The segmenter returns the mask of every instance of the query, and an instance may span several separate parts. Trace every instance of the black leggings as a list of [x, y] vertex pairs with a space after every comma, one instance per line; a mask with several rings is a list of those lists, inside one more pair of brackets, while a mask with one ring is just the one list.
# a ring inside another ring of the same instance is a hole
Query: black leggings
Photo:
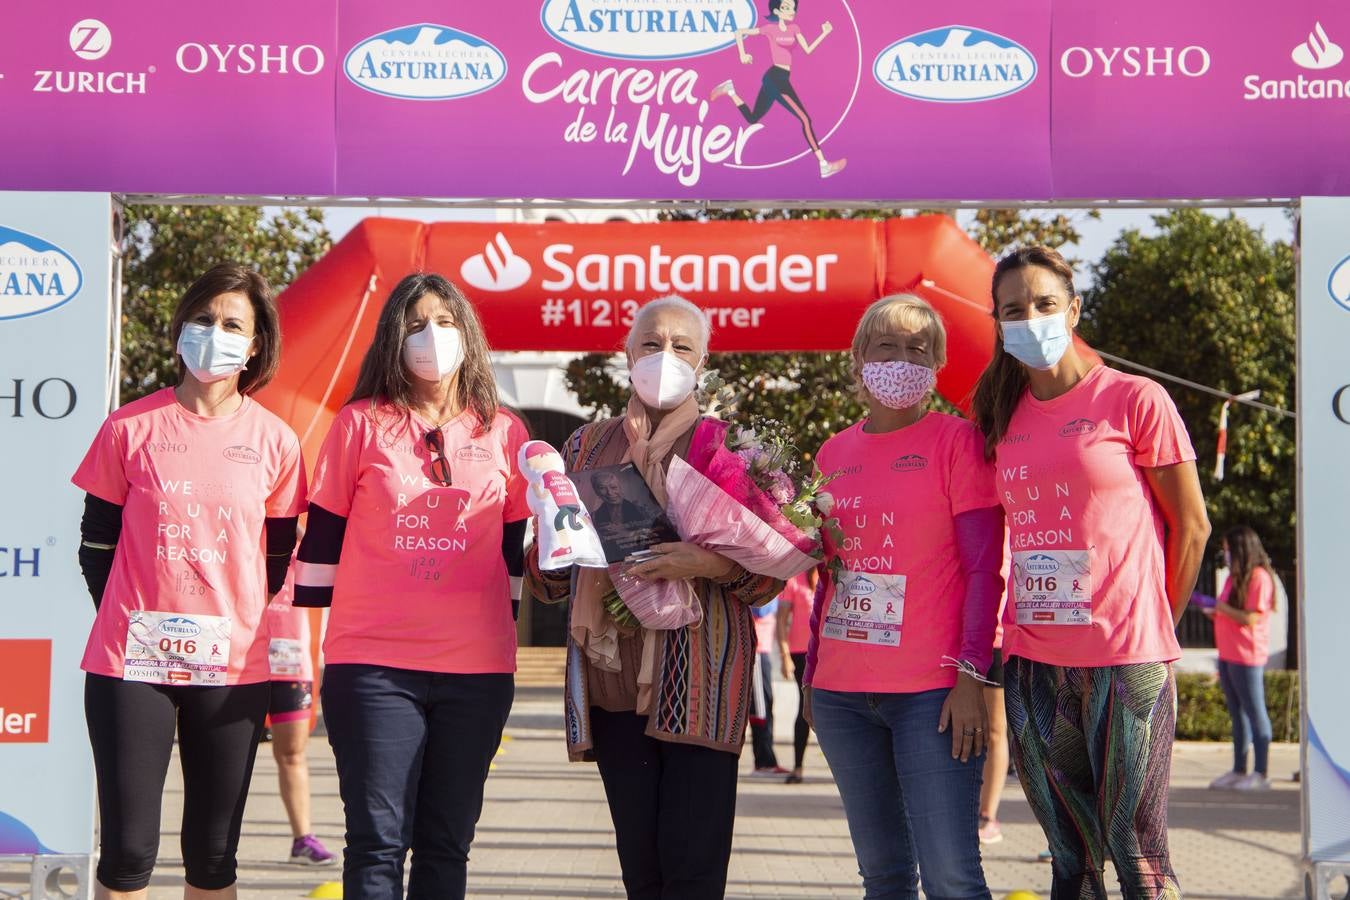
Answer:
[[236, 852], [255, 755], [270, 697], [269, 683], [213, 687], [155, 685], [86, 674], [85, 708], [97, 779], [100, 814], [100, 855], [97, 880], [111, 890], [134, 891], [148, 886], [159, 848], [162, 793], [177, 730], [184, 789], [181, 847], [187, 884], [206, 891], [227, 888], [236, 881]]
[[761, 87], [752, 110], [743, 103], [737, 105], [748, 123], [755, 124], [766, 114], [775, 102], [780, 103], [799, 120], [806, 140], [812, 151], [819, 153], [820, 147], [815, 135], [811, 119], [791, 84], [789, 70], [774, 65], [763, 76]]
[[798, 687], [799, 699], [797, 716], [794, 725], [794, 742], [795, 762], [794, 766], [797, 770], [802, 768], [810, 731], [810, 726], [807, 722], [804, 715], [803, 678], [806, 665], [807, 653], [791, 653], [791, 658], [794, 664], [794, 675]]

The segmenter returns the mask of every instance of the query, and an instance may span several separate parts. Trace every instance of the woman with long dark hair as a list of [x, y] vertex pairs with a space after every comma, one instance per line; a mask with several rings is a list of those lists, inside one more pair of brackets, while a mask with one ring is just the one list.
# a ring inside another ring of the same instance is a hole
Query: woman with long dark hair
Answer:
[[[1241, 525], [1228, 530], [1223, 539], [1223, 550], [1229, 573], [1214, 609], [1205, 611], [1213, 620], [1219, 659], [1218, 672], [1233, 727], [1234, 768], [1210, 784], [1215, 789], [1268, 790], [1268, 752], [1273, 733], [1264, 697], [1264, 670], [1269, 657], [1270, 621], [1276, 602], [1276, 584], [1269, 558], [1257, 534], [1249, 526]], [[1248, 744], [1254, 750], [1254, 767], [1248, 772]]]
[[1167, 843], [1167, 794], [1177, 699], [1171, 662], [1181, 656], [1174, 629], [1190, 597], [1210, 529], [1187, 431], [1167, 393], [1156, 382], [1105, 367], [1077, 349], [1073, 333], [1083, 309], [1069, 265], [1050, 247], [1028, 247], [1006, 255], [996, 266], [992, 287], [997, 324], [994, 357], [977, 385], [973, 408], [984, 435], [986, 456], [996, 462], [997, 487], [1009, 527], [1012, 591], [1004, 615], [1005, 691], [1010, 740], [1021, 782], [1053, 852], [1053, 899], [1106, 898], [1103, 868], [1109, 854], [1126, 900], [1180, 897]]
[[166, 774], [177, 738], [184, 787], [181, 843], [188, 900], [235, 897], [236, 855], [244, 808], [270, 693], [266, 606], [284, 582], [304, 496], [304, 477], [299, 442], [290, 427], [250, 397], [274, 375], [280, 353], [280, 332], [271, 290], [263, 276], [238, 264], [221, 264], [204, 273], [182, 296], [169, 327], [179, 358], [179, 382], [126, 405], [108, 417], [72, 480], [86, 495], [79, 560], [97, 612], [84, 657], [86, 714], [98, 785], [100, 849], [95, 896], [103, 900], [146, 898], [160, 842], [160, 808]]
[[404, 859], [412, 851], [408, 897], [441, 900], [465, 896], [468, 854], [481, 808], [485, 780], [512, 703], [516, 648], [512, 582], [520, 574], [527, 507], [516, 455], [528, 438], [522, 422], [499, 407], [484, 329], [462, 292], [439, 275], [418, 273], [399, 281], [383, 308], [350, 401], [340, 411], [319, 455], [296, 573], [295, 606], [331, 606], [324, 647], [326, 663], [322, 694], [329, 740], [334, 750], [347, 823], [343, 893], [350, 900], [402, 898]]

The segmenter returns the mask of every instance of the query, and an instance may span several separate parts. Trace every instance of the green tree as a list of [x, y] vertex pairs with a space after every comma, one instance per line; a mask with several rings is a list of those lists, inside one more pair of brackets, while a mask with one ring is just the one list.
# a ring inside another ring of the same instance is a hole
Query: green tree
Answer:
[[[741, 414], [782, 422], [792, 435], [805, 460], [812, 459], [825, 439], [864, 415], [864, 408], [854, 393], [849, 352], [823, 353], [713, 353], [708, 362], [743, 399]], [[993, 254], [1018, 244], [1044, 242], [1056, 247], [1079, 240], [1075, 219], [1061, 214], [1051, 217], [1028, 215], [1012, 209], [980, 209], [969, 229], [972, 237]], [[567, 370], [567, 382], [583, 404], [599, 416], [615, 415], [627, 401], [628, 387], [614, 367], [611, 355], [589, 354], [573, 360]], [[730, 209], [695, 213], [676, 212], [665, 215], [665, 220], [711, 220], [761, 221], [777, 219], [872, 219], [904, 216], [907, 212], [897, 209], [841, 210], [763, 210]], [[953, 407], [936, 397], [938, 407], [951, 411]]]
[[[1260, 232], [1232, 214], [1221, 219], [1197, 210], [1181, 210], [1153, 217], [1159, 233], [1148, 236], [1135, 229], [1122, 233], [1093, 270], [1095, 287], [1086, 294], [1082, 330], [1084, 338], [1103, 351], [1231, 393], [1260, 389], [1262, 402], [1291, 411], [1294, 407], [1295, 365], [1295, 262], [1290, 244], [1267, 241]], [[1198, 454], [1201, 479], [1216, 536], [1235, 524], [1248, 524], [1260, 534], [1278, 568], [1292, 568], [1295, 554], [1295, 431], [1293, 419], [1235, 404], [1231, 411], [1225, 480], [1213, 481], [1220, 398], [1162, 380], [1176, 402]]]
[[192, 206], [132, 205], [125, 209], [126, 225], [122, 247], [123, 259], [122, 343], [120, 396], [124, 403], [176, 381], [177, 367], [169, 327], [173, 312], [185, 289], [202, 273], [219, 262], [236, 261], [260, 271], [279, 292], [332, 246], [319, 209], [285, 209], [277, 211], [245, 206]]

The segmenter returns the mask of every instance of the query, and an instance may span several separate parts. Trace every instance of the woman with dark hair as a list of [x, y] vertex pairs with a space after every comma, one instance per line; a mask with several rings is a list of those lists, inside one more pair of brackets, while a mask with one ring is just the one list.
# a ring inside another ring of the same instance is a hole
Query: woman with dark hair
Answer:
[[[650, 580], [685, 580], [702, 610], [702, 623], [666, 630], [622, 627], [609, 611], [614, 589], [607, 570], [583, 568], [553, 571], [539, 569], [537, 549], [527, 557], [532, 594], [551, 603], [570, 599], [565, 717], [569, 758], [597, 762], [613, 822], [624, 885], [630, 899], [719, 898], [724, 894], [734, 826], [738, 759], [745, 737], [755, 652], [749, 606], [765, 603], [779, 592], [783, 582], [751, 573], [721, 554], [688, 542], [655, 544], [651, 557], [626, 568], [629, 575]], [[562, 450], [569, 471], [584, 471], [631, 462], [662, 506], [668, 502], [665, 473], [675, 455], [688, 459], [725, 437], [726, 424], [701, 415], [696, 395], [697, 375], [706, 358], [710, 329], [705, 314], [691, 302], [675, 296], [653, 300], [636, 312], [626, 346], [633, 391], [623, 415], [579, 428]]]
[[1050, 247], [1028, 247], [1006, 255], [996, 266], [992, 288], [997, 332], [993, 359], [977, 384], [973, 405], [987, 457], [996, 460], [997, 487], [1009, 527], [1012, 591], [1004, 613], [1004, 675], [1009, 736], [1020, 780], [1053, 852], [1053, 898], [1105, 898], [1104, 860], [1111, 856], [1126, 900], [1180, 897], [1167, 843], [1167, 794], [1175, 718], [1175, 683], [1170, 663], [1181, 656], [1174, 630], [1191, 594], [1210, 529], [1189, 438], [1170, 396], [1154, 381], [1107, 368], [1079, 351], [1072, 336], [1083, 309], [1068, 264]]
[[257, 745], [269, 703], [268, 631], [262, 622], [267, 603], [284, 582], [304, 496], [304, 475], [298, 440], [289, 426], [250, 398], [276, 371], [281, 338], [270, 286], [260, 274], [236, 264], [221, 264], [204, 273], [184, 294], [169, 326], [179, 357], [179, 383], [126, 405], [108, 417], [72, 480], [86, 492], [79, 560], [98, 613], [84, 654], [86, 716], [96, 769], [101, 824], [97, 898], [145, 898], [159, 847], [161, 797], [176, 733], [184, 784], [181, 836], [187, 899], [235, 897], [236, 851]]
[[[1268, 790], [1268, 752], [1273, 733], [1264, 698], [1264, 669], [1269, 657], [1270, 619], [1276, 603], [1276, 585], [1269, 558], [1254, 530], [1242, 524], [1231, 529], [1223, 537], [1223, 549], [1229, 573], [1214, 609], [1205, 611], [1213, 620], [1218, 657], [1218, 672], [1233, 728], [1234, 768], [1211, 783], [1211, 789]], [[1248, 773], [1248, 743], [1254, 748], [1254, 768]]]
[[326, 662], [322, 694], [329, 740], [334, 750], [346, 819], [344, 894], [349, 900], [402, 898], [404, 859], [412, 849], [408, 897], [441, 900], [465, 896], [468, 853], [482, 805], [484, 784], [513, 700], [515, 659], [514, 595], [521, 571], [527, 503], [516, 456], [528, 437], [521, 421], [499, 407], [486, 339], [476, 313], [460, 291], [438, 274], [413, 274], [396, 284], [382, 311], [351, 398], [339, 413], [316, 462], [307, 526], [297, 562], [295, 606], [331, 606], [324, 647]]
[[814, 41], [808, 42], [796, 22], [797, 0], [769, 0], [766, 26], [737, 30], [734, 35], [741, 64], [751, 64], [754, 57], [745, 49], [744, 38], [755, 35], [767, 37], [772, 65], [765, 72], [753, 110], [737, 94], [732, 80], [728, 79], [715, 87], [709, 98], [713, 101], [724, 95], [729, 96], [749, 124], [757, 124], [776, 102], [789, 111], [800, 123], [807, 143], [819, 163], [821, 178], [828, 178], [843, 170], [847, 162], [844, 158], [833, 162], [827, 161], [816, 135], [811, 119], [790, 81], [793, 46], [798, 47], [809, 56], [832, 31], [832, 23], [823, 23], [821, 33]]

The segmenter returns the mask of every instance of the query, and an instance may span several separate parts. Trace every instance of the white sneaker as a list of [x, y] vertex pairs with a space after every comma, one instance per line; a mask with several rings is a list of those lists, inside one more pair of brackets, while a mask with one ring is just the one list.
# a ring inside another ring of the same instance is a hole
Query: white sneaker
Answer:
[[1268, 779], [1258, 773], [1254, 772], [1244, 776], [1232, 786], [1234, 790], [1243, 791], [1261, 791], [1270, 790], [1271, 785]]
[[734, 93], [734, 88], [733, 81], [729, 79], [717, 84], [710, 93], [709, 100], [714, 101], [721, 96]]
[[1209, 784], [1209, 788], [1215, 790], [1222, 790], [1233, 789], [1237, 783], [1247, 778], [1246, 774], [1235, 771], [1230, 771], [1215, 779]]
[[847, 163], [847, 159], [841, 159], [834, 162], [820, 162], [820, 175], [822, 179], [831, 177], [844, 169]]

